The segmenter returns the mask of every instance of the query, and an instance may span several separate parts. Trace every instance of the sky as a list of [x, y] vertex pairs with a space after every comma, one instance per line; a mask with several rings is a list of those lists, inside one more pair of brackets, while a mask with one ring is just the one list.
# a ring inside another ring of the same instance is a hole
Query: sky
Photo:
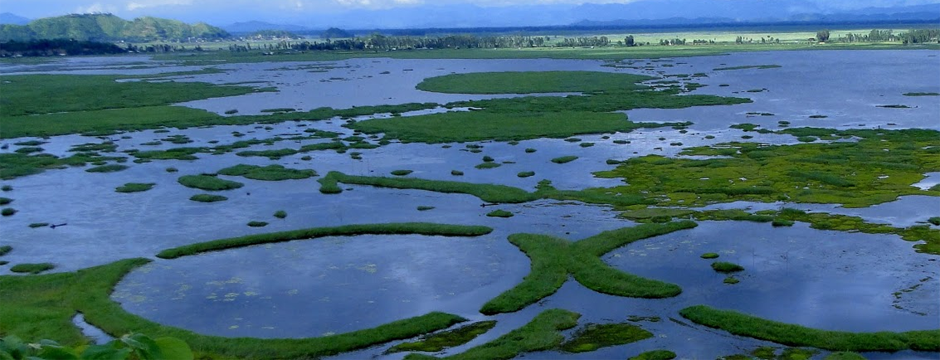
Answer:
[[[574, 6], [586, 3], [603, 4], [608, 3], [643, 3], [648, 5], [671, 0], [444, 0], [1, 0], [0, 12], [7, 12], [33, 19], [75, 13], [103, 12], [112, 13], [126, 19], [131, 19], [142, 16], [153, 16], [170, 18], [190, 22], [205, 21], [215, 25], [224, 25], [239, 21], [258, 20], [279, 23], [297, 23], [307, 19], [322, 19], [335, 15], [365, 10], [392, 10], [396, 14], [411, 10], [417, 12], [430, 7], [442, 8], [462, 4], [470, 4], [481, 7], [551, 6], [555, 9]], [[937, 4], [940, 0], [695, 0], [700, 3], [759, 2], [772, 2], [777, 4], [790, 2], [819, 11], [831, 11], [850, 10], [869, 7], [884, 7], [906, 5]]]

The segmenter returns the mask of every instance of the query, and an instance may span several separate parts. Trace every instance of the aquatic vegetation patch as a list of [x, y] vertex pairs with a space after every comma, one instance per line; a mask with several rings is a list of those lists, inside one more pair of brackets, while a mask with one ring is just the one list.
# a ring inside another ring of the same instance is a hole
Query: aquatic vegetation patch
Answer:
[[418, 206], [416, 209], [419, 211], [427, 211], [435, 209], [437, 207], [431, 206]]
[[10, 268], [10, 271], [16, 273], [21, 273], [38, 274], [55, 268], [55, 265], [51, 263], [26, 263], [22, 264], [17, 264]]
[[783, 66], [773, 64], [767, 65], [747, 65], [743, 66], [723, 67], [715, 68], [711, 70], [715, 71], [739, 70], [748, 69], [766, 69], [779, 68]]
[[87, 340], [78, 328], [72, 324], [72, 317], [78, 312], [83, 314], [86, 321], [115, 337], [132, 331], [154, 337], [170, 336], [185, 341], [191, 347], [197, 358], [282, 359], [295, 358], [314, 358], [338, 354], [396, 340], [406, 339], [443, 329], [467, 320], [459, 316], [437, 312], [393, 322], [373, 328], [318, 338], [280, 339], [233, 338], [201, 335], [187, 330], [161, 325], [129, 313], [109, 297], [115, 285], [130, 271], [151, 261], [139, 258], [123, 260], [109, 264], [72, 272], [30, 276], [0, 276], [0, 315], [4, 332], [25, 338], [48, 339], [69, 345], [86, 344]]
[[121, 193], [131, 193], [142, 192], [150, 190], [157, 184], [153, 183], [127, 183], [124, 185], [116, 188], [115, 191]]
[[[471, 360], [479, 359], [506, 360], [514, 358], [523, 353], [553, 349], [557, 347], [565, 340], [560, 331], [576, 327], [580, 314], [560, 309], [550, 309], [542, 312], [527, 324], [504, 335], [494, 340], [452, 356], [445, 357], [445, 359], [460, 360], [464, 359]], [[419, 354], [410, 354], [404, 358], [410, 360], [421, 360], [438, 359], [431, 356]]]
[[14, 151], [15, 153], [24, 154], [38, 153], [44, 151], [44, 149], [40, 147], [22, 147], [20, 148], [19, 148]]
[[392, 175], [397, 176], [405, 176], [410, 174], [414, 171], [412, 170], [405, 170], [399, 169], [401, 170], [394, 170], [390, 172]]
[[4, 197], [0, 197], [0, 205], [7, 205], [13, 202], [13, 199]]
[[578, 156], [568, 155], [570, 156], [564, 156], [558, 157], [551, 159], [551, 162], [558, 164], [564, 164], [575, 160], [579, 158]]
[[881, 108], [900, 109], [908, 109], [911, 107], [906, 105], [900, 104], [890, 104], [888, 105], [877, 105], [875, 106]]
[[862, 207], [892, 201], [903, 195], [923, 195], [940, 196], [940, 192], [921, 190], [912, 186], [922, 180], [925, 173], [940, 171], [940, 158], [929, 149], [940, 147], [940, 132], [929, 130], [842, 130], [803, 128], [778, 131], [790, 135], [839, 138], [852, 137], [858, 141], [791, 145], [771, 145], [737, 142], [706, 147], [696, 147], [683, 150], [679, 155], [716, 156], [726, 157], [706, 159], [668, 158], [656, 155], [650, 155], [628, 159], [613, 170], [596, 173], [601, 178], [624, 178], [626, 185], [611, 188], [607, 191], [624, 195], [648, 191], [651, 197], [657, 199], [660, 206], [696, 206], [744, 200], [765, 202], [784, 201], [803, 203], [834, 203], [849, 207]]
[[505, 210], [498, 209], [490, 212], [485, 215], [488, 217], [494, 217], [507, 218], [512, 217], [515, 215], [513, 213]]
[[201, 148], [185, 147], [181, 147], [179, 148], [173, 148], [165, 150], [139, 151], [130, 151], [127, 153], [138, 159], [155, 160], [196, 160], [200, 159], [193, 154], [205, 151]]
[[575, 353], [595, 351], [600, 348], [627, 344], [653, 337], [653, 334], [637, 326], [629, 324], [588, 324], [577, 332], [572, 339], [562, 344], [560, 347], [562, 351]]
[[4, 246], [0, 246], [0, 256], [3, 256], [9, 253], [13, 250], [12, 246], [6, 245], [2, 245]]
[[596, 112], [576, 112], [568, 110], [561, 110], [557, 112], [502, 112], [492, 111], [452, 112], [404, 117], [392, 119], [376, 119], [360, 121], [345, 126], [369, 134], [384, 133], [386, 138], [397, 139], [403, 142], [440, 143], [491, 140], [502, 141], [523, 140], [539, 138], [563, 138], [571, 135], [622, 132], [629, 132], [641, 128], [667, 127], [679, 125], [679, 123], [637, 123], [627, 120], [624, 114]]
[[715, 262], [710, 265], [715, 271], [723, 273], [729, 273], [743, 271], [744, 269], [743, 267], [737, 264], [726, 262], [718, 261], [720, 262]]
[[281, 219], [283, 219], [287, 217], [287, 212], [282, 210], [278, 210], [272, 215], [275, 217]]
[[110, 164], [108, 165], [104, 165], [92, 167], [85, 170], [86, 172], [93, 173], [106, 173], [122, 171], [128, 169], [129, 167], [125, 165], [117, 164]]
[[704, 253], [701, 255], [699, 256], [703, 259], [715, 259], [719, 257], [719, 254], [712, 252], [707, 252], [709, 253]]
[[161, 251], [156, 257], [167, 259], [172, 259], [206, 252], [217, 251], [248, 246], [297, 240], [304, 240], [332, 236], [379, 235], [407, 235], [412, 234], [432, 236], [454, 236], [471, 237], [489, 234], [493, 229], [482, 226], [471, 226], [425, 223], [388, 223], [386, 224], [365, 224], [303, 229], [290, 231], [250, 235], [187, 245]]
[[682, 292], [677, 285], [644, 278], [614, 269], [601, 260], [601, 256], [615, 249], [633, 242], [697, 226], [693, 221], [683, 221], [664, 224], [645, 224], [634, 227], [608, 231], [574, 243], [561, 239], [545, 235], [525, 234], [514, 234], [509, 237], [509, 242], [521, 249], [531, 259], [531, 269], [529, 274], [515, 287], [506, 291], [484, 304], [480, 312], [489, 315], [517, 311], [554, 293], [567, 281], [570, 274], [577, 281], [588, 288], [602, 293], [620, 296], [647, 298], [665, 298], [675, 296]]
[[932, 92], [909, 92], [902, 95], [907, 96], [915, 97], [919, 96], [940, 96], [940, 93]]
[[826, 356], [823, 360], [866, 360], [866, 358], [860, 354], [853, 352], [840, 351], [838, 352], [834, 352]]
[[198, 202], [209, 203], [224, 201], [228, 200], [228, 198], [224, 196], [211, 194], [198, 194], [192, 196], [189, 200]]
[[633, 357], [631, 357], [627, 360], [671, 360], [676, 358], [677, 354], [671, 351], [667, 350], [655, 350], [651, 351], [645, 352]]
[[579, 71], [549, 71], [545, 72], [491, 72], [460, 74], [453, 74], [429, 78], [424, 80], [415, 87], [420, 90], [443, 93], [466, 94], [519, 94], [565, 92], [592, 92], [605, 91], [613, 89], [633, 90], [646, 88], [640, 82], [656, 79], [648, 76], [618, 73]]
[[482, 201], [497, 203], [519, 203], [526, 202], [536, 199], [534, 195], [521, 189], [503, 185], [481, 184], [476, 184], [448, 181], [428, 180], [412, 178], [397, 178], [354, 176], [332, 171], [323, 178], [319, 180], [322, 185], [321, 192], [323, 192], [325, 186], [329, 192], [338, 188], [337, 182], [348, 184], [366, 185], [391, 188], [425, 190], [444, 193], [463, 193], [478, 196]]
[[11, 216], [15, 214], [18, 211], [12, 208], [2, 208], [4, 209], [0, 210], [0, 215], [5, 216], [3, 217]]
[[937, 226], [940, 226], [940, 217], [932, 217], [928, 219], [928, 221], [929, 223]]
[[726, 331], [736, 335], [774, 342], [790, 346], [804, 346], [833, 351], [846, 351], [863, 352], [872, 351], [893, 352], [905, 350], [926, 351], [940, 351], [940, 330], [911, 331], [898, 333], [894, 332], [859, 333], [821, 330], [763, 319], [735, 311], [715, 309], [704, 305], [700, 305], [680, 309], [680, 315], [698, 324]]
[[535, 175], [535, 172], [533, 171], [522, 171], [524, 172], [519, 172], [516, 177], [525, 178], [531, 177]]
[[306, 179], [317, 175], [316, 171], [309, 169], [295, 169], [287, 168], [281, 165], [276, 164], [265, 166], [249, 165], [242, 164], [222, 169], [217, 172], [221, 175], [240, 176], [250, 179], [265, 181], [278, 181], [296, 179]]
[[46, 227], [50, 225], [49, 223], [42, 222], [40, 223], [32, 223], [28, 225], [31, 228], [37, 228]]
[[264, 227], [268, 225], [268, 223], [267, 222], [259, 221], [250, 221], [247, 225], [250, 227]]
[[500, 167], [502, 164], [491, 162], [485, 162], [474, 166], [474, 168], [483, 170], [486, 169], [491, 169]]
[[220, 179], [214, 176], [202, 175], [186, 175], [179, 178], [178, 181], [181, 185], [192, 188], [208, 191], [220, 191], [236, 189], [243, 187], [243, 183], [222, 179]]
[[390, 348], [385, 353], [405, 352], [410, 351], [433, 352], [438, 352], [446, 348], [462, 345], [470, 341], [493, 328], [497, 322], [493, 320], [482, 321], [463, 326], [453, 330], [449, 330], [428, 335], [423, 337], [417, 341], [401, 343]]

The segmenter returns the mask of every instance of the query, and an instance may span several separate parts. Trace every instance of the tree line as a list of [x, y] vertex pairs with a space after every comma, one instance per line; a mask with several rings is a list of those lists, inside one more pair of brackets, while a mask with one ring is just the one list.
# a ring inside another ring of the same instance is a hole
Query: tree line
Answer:
[[12, 57], [19, 56], [28, 57], [51, 56], [76, 55], [96, 55], [125, 53], [128, 50], [112, 43], [106, 43], [90, 41], [81, 41], [70, 39], [47, 39], [45, 40], [17, 41], [11, 41], [0, 43], [0, 57]]

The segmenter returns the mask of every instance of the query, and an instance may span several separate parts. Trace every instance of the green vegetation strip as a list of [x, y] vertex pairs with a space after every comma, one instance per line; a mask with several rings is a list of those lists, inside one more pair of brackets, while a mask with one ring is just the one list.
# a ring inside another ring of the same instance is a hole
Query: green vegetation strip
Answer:
[[746, 69], [763, 69], [780, 68], [780, 65], [748, 65], [744, 66], [724, 67], [714, 68], [713, 71], [739, 70]]
[[222, 175], [237, 176], [241, 176], [249, 179], [267, 181], [278, 181], [294, 179], [304, 179], [317, 176], [315, 170], [306, 169], [302, 170], [286, 168], [281, 165], [275, 165], [261, 166], [240, 164], [235, 166], [226, 168], [219, 170], [218, 174]]
[[49, 339], [68, 345], [87, 344], [87, 339], [71, 321], [76, 312], [83, 314], [86, 321], [114, 337], [133, 332], [145, 334], [153, 338], [167, 336], [178, 338], [188, 343], [199, 358], [281, 359], [316, 358], [346, 352], [396, 340], [409, 338], [447, 328], [466, 319], [454, 315], [437, 312], [393, 322], [369, 329], [319, 338], [278, 339], [232, 338], [201, 335], [190, 331], [158, 324], [127, 312], [117, 303], [109, 298], [114, 286], [130, 271], [149, 262], [147, 259], [128, 259], [75, 272], [30, 276], [0, 276], [0, 319], [0, 333], [13, 334], [26, 339]]
[[[542, 312], [527, 324], [504, 335], [492, 341], [470, 349], [462, 353], [446, 357], [445, 359], [461, 360], [465, 359], [472, 360], [480, 359], [495, 360], [503, 360], [515, 358], [522, 353], [554, 349], [560, 345], [565, 338], [559, 331], [572, 328], [577, 325], [580, 314], [560, 309], [551, 309]], [[405, 360], [421, 360], [436, 359], [435, 357], [418, 354], [410, 354]]]
[[573, 243], [566, 240], [544, 235], [524, 234], [514, 234], [509, 237], [510, 242], [520, 248], [531, 260], [531, 272], [521, 283], [484, 304], [480, 312], [489, 315], [517, 311], [554, 293], [568, 280], [570, 274], [585, 287], [602, 293], [621, 296], [647, 298], [665, 298], [678, 295], [682, 291], [677, 285], [644, 278], [612, 268], [601, 260], [601, 256], [615, 249], [639, 240], [666, 234], [680, 230], [693, 228], [698, 225], [690, 220], [663, 224], [645, 224], [630, 228], [625, 228], [604, 232], [598, 235]]
[[676, 358], [677, 354], [671, 351], [667, 350], [656, 350], [652, 351], [645, 352], [633, 357], [631, 357], [627, 360], [671, 360]]
[[763, 319], [734, 311], [715, 309], [701, 304], [683, 309], [679, 312], [683, 317], [702, 325], [723, 330], [736, 335], [770, 341], [790, 346], [805, 346], [834, 351], [866, 352], [871, 351], [891, 352], [907, 350], [940, 352], [940, 330], [912, 331], [899, 333], [891, 332], [860, 333], [820, 330]]
[[389, 223], [387, 224], [363, 224], [329, 227], [313, 228], [273, 233], [251, 235], [187, 245], [162, 251], [156, 256], [165, 259], [172, 259], [201, 253], [255, 245], [298, 240], [312, 239], [330, 236], [383, 235], [399, 235], [414, 234], [432, 236], [479, 236], [489, 234], [493, 229], [482, 226], [471, 226], [425, 223]]
[[473, 184], [460, 182], [404, 178], [375, 177], [347, 175], [336, 171], [331, 171], [323, 178], [318, 181], [322, 184], [321, 192], [339, 189], [337, 183], [375, 186], [388, 188], [425, 190], [446, 193], [460, 193], [474, 195], [484, 201], [496, 203], [519, 203], [531, 201], [537, 199], [535, 195], [519, 188], [501, 185], [483, 184]]
[[124, 185], [116, 188], [115, 191], [121, 193], [129, 193], [142, 192], [150, 190], [157, 184], [153, 183], [127, 183]]
[[228, 200], [228, 198], [224, 196], [219, 195], [207, 194], [199, 194], [191, 196], [189, 200], [198, 202], [209, 203], [224, 201]]
[[628, 324], [589, 324], [575, 334], [573, 339], [561, 345], [561, 350], [574, 353], [587, 352], [595, 351], [600, 348], [627, 344], [653, 337], [653, 334], [637, 326]]
[[214, 176], [204, 175], [187, 175], [179, 178], [178, 181], [182, 186], [209, 191], [219, 191], [237, 189], [245, 185], [238, 182], [228, 180], [220, 179]]
[[469, 94], [517, 94], [567, 92], [593, 92], [619, 88], [629, 90], [646, 88], [636, 83], [656, 78], [640, 75], [582, 71], [549, 71], [545, 72], [495, 72], [460, 74], [454, 74], [429, 78], [424, 80], [415, 87], [419, 90], [446, 93]]
[[491, 320], [478, 322], [455, 329], [428, 335], [417, 341], [401, 343], [390, 348], [385, 353], [405, 352], [410, 351], [433, 352], [438, 352], [446, 348], [462, 345], [472, 340], [478, 336], [490, 330], [496, 325], [496, 321]]

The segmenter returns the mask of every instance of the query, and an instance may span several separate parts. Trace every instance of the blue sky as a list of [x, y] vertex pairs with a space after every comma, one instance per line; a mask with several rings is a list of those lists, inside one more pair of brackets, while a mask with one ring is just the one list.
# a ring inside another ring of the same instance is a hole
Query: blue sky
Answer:
[[[643, 3], [648, 5], [670, 0], [453, 0], [2, 0], [0, 12], [8, 12], [31, 18], [36, 18], [62, 15], [70, 13], [109, 12], [127, 19], [143, 16], [154, 16], [172, 18], [189, 22], [204, 21], [220, 25], [238, 21], [255, 20], [284, 23], [297, 23], [306, 19], [319, 19], [313, 22], [328, 21], [328, 17], [354, 11], [377, 10], [410, 11], [419, 12], [429, 7], [439, 8], [462, 4], [470, 4], [482, 7], [494, 7], [547, 5], [556, 8], [567, 6], [571, 7], [585, 3]], [[778, 4], [793, 3], [794, 11], [821, 12], [848, 10], [870, 7], [887, 7], [908, 5], [937, 4], [940, 0], [695, 0], [696, 3], [750, 3], [761, 2]]]

